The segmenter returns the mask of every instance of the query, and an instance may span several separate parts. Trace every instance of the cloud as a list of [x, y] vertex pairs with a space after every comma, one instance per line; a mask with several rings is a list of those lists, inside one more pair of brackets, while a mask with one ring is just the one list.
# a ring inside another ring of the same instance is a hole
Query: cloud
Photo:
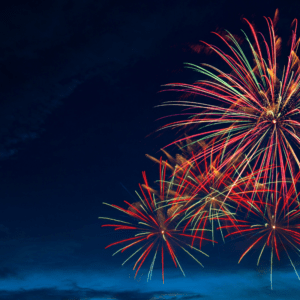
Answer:
[[1, 224], [0, 225], [0, 234], [3, 233], [6, 235], [10, 234], [10, 232], [9, 227], [8, 229], [5, 225]]
[[21, 289], [17, 291], [10, 291], [0, 290], [0, 298], [8, 300], [75, 300], [109, 299], [122, 300], [152, 300], [156, 299], [181, 300], [200, 299], [201, 295], [182, 297], [182, 294], [178, 293], [172, 293], [168, 294], [160, 292], [142, 292], [138, 290], [123, 291], [99, 290], [90, 289], [84, 288], [78, 288], [70, 290], [62, 290], [55, 288], [42, 288], [40, 289], [33, 289], [29, 290]]
[[164, 293], [162, 294], [156, 295], [151, 298], [150, 300], [166, 299], [169, 300], [193, 300], [203, 298], [205, 298], [206, 297], [202, 295], [197, 293], [195, 294], [190, 293], [190, 295], [186, 294], [178, 293]]
[[18, 275], [18, 274], [16, 270], [6, 267], [0, 267], [0, 279], [6, 279], [16, 277], [17, 279]]
[[[33, 300], [37, 299], [50, 300], [77, 300], [88, 299], [92, 300], [105, 299], [128, 300], [186, 300], [209, 299], [229, 300], [234, 299], [256, 299], [260, 300], [289, 299], [297, 299], [299, 283], [294, 273], [277, 272], [273, 280], [274, 291], [270, 289], [269, 274], [263, 278], [252, 271], [233, 273], [229, 270], [225, 273], [211, 272], [196, 272], [188, 277], [167, 278], [163, 285], [160, 278], [161, 270], [156, 269], [153, 275], [153, 280], [146, 282], [145, 276], [140, 280], [134, 280], [132, 276], [128, 277], [129, 269], [119, 268], [110, 269], [109, 266], [104, 265], [97, 270], [70, 268], [62, 267], [55, 270], [50, 269], [51, 265], [47, 266], [41, 263], [39, 270], [28, 268], [18, 272], [21, 276], [2, 278], [2, 290], [0, 290], [0, 299], [15, 300]], [[172, 270], [166, 270], [167, 274]]]
[[[161, 299], [170, 300], [183, 300], [218, 299], [222, 300], [241, 299], [271, 300], [282, 299], [297, 299], [299, 292], [298, 286], [292, 286], [286, 290], [286, 286], [279, 287], [272, 291], [269, 287], [263, 286], [256, 282], [256, 286], [250, 282], [248, 287], [239, 285], [239, 282], [231, 281], [231, 284], [223, 286], [220, 292], [211, 285], [209, 293], [202, 293], [194, 291], [187, 291], [186, 287], [182, 286], [180, 292], [178, 287], [166, 286], [166, 290], [151, 289], [132, 289], [122, 290], [123, 287], [107, 289], [99, 287], [95, 288], [80, 287], [75, 283], [72, 288], [60, 288], [56, 287], [27, 289], [21, 288], [17, 290], [0, 290], [0, 299], [13, 300], [86, 300], [114, 299], [117, 300], [157, 300]], [[199, 290], [201, 290], [202, 282], [201, 278], [198, 278]], [[229, 280], [235, 280], [231, 276]], [[172, 288], [173, 291], [165, 291]], [[215, 276], [216, 282], [219, 278]], [[119, 281], [120, 285], [123, 281]]]

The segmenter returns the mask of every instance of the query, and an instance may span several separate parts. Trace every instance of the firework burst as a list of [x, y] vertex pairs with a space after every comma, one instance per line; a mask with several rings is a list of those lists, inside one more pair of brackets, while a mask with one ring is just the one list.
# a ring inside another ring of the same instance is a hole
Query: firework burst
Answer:
[[[257, 266], [259, 266], [260, 261], [265, 249], [270, 248], [270, 274], [271, 288], [273, 288], [273, 282], [272, 277], [274, 254], [280, 261], [280, 253], [284, 252], [287, 256], [299, 280], [299, 275], [291, 258], [288, 250], [294, 250], [300, 257], [300, 212], [298, 199], [298, 195], [295, 190], [293, 182], [287, 181], [289, 188], [287, 194], [283, 193], [284, 188], [282, 184], [277, 186], [278, 190], [264, 190], [256, 191], [256, 200], [244, 197], [245, 205], [239, 208], [239, 214], [246, 216], [242, 219], [236, 220], [237, 224], [234, 226], [232, 225], [222, 226], [232, 231], [226, 237], [238, 235], [247, 236], [248, 241], [252, 240], [250, 246], [244, 251], [239, 260], [239, 264], [248, 252], [255, 249], [259, 251]], [[247, 208], [246, 211], [241, 208]], [[269, 200], [264, 199], [269, 197]]]
[[134, 265], [133, 270], [137, 269], [135, 275], [136, 276], [148, 256], [154, 252], [154, 254], [148, 274], [148, 280], [151, 279], [155, 261], [156, 261], [157, 254], [161, 253], [162, 273], [162, 278], [164, 283], [164, 261], [166, 251], [171, 257], [176, 268], [178, 265], [184, 276], [186, 276], [178, 260], [176, 253], [177, 250], [181, 249], [190, 256], [199, 264], [204, 267], [199, 261], [188, 249], [194, 250], [208, 256], [207, 254], [196, 248], [186, 241], [194, 238], [193, 236], [185, 233], [179, 228], [175, 228], [176, 224], [173, 219], [168, 217], [163, 206], [165, 199], [165, 188], [164, 183], [166, 163], [160, 163], [160, 174], [161, 178], [160, 193], [157, 197], [154, 191], [149, 187], [145, 173], [143, 171], [144, 184], [140, 186], [142, 197], [138, 193], [139, 201], [132, 204], [124, 201], [128, 206], [127, 210], [116, 205], [104, 203], [124, 213], [134, 221], [130, 222], [103, 217], [99, 218], [111, 221], [115, 224], [106, 224], [101, 226], [106, 227], [112, 227], [116, 230], [123, 230], [135, 232], [131, 238], [121, 240], [108, 245], [106, 248], [117, 245], [125, 245], [116, 251], [113, 255], [128, 249], [135, 249], [134, 253], [129, 256], [123, 263], [122, 266], [132, 257], [139, 253], [141, 253]]
[[[205, 142], [193, 142], [187, 139], [186, 144], [181, 142], [178, 146], [180, 150], [181, 154], [176, 154], [175, 158], [171, 156], [167, 151], [163, 150], [168, 159], [169, 163], [164, 162], [171, 172], [171, 180], [165, 182], [166, 207], [170, 207], [167, 215], [173, 219], [177, 218], [177, 226], [184, 224], [184, 231], [190, 228], [195, 238], [200, 233], [201, 239], [199, 240], [200, 250], [202, 245], [203, 239], [205, 233], [211, 233], [211, 240], [214, 246], [215, 240], [215, 226], [221, 226], [221, 219], [230, 220], [233, 224], [234, 214], [230, 203], [236, 204], [241, 199], [243, 199], [242, 194], [249, 186], [254, 187], [251, 181], [252, 173], [247, 177], [240, 178], [238, 181], [232, 180], [233, 176], [236, 172], [241, 159], [231, 163], [227, 170], [222, 172], [218, 172], [218, 167], [221, 163], [224, 157], [222, 152], [217, 154], [213, 151], [213, 147], [210, 147], [210, 156], [205, 156], [209, 153], [205, 150], [209, 147]], [[203, 153], [205, 157], [201, 164], [194, 158], [196, 153]], [[156, 162], [160, 163], [162, 162], [149, 155], [147, 157]], [[221, 231], [222, 240], [224, 241], [223, 231]], [[228, 190], [232, 191], [228, 197]], [[192, 245], [194, 245], [195, 239], [193, 239]], [[242, 201], [241, 205], [244, 205]]]
[[[213, 98], [213, 101], [205, 102], [176, 101], [166, 102], [162, 105], [177, 105], [192, 109], [200, 110], [200, 113], [190, 113], [190, 118], [168, 124], [162, 128], [183, 126], [190, 127], [197, 127], [201, 133], [191, 134], [189, 138], [196, 138], [200, 141], [218, 138], [214, 146], [214, 151], [223, 151], [227, 153], [227, 157], [218, 168], [220, 172], [243, 153], [244, 157], [243, 162], [239, 166], [239, 176], [242, 176], [251, 163], [253, 170], [256, 174], [256, 182], [263, 176], [266, 184], [274, 183], [277, 177], [273, 170], [272, 166], [276, 165], [280, 166], [284, 192], [288, 192], [285, 183], [285, 177], [294, 177], [293, 165], [300, 167], [300, 163], [295, 152], [295, 148], [300, 146], [300, 63], [297, 52], [300, 40], [296, 38], [297, 20], [293, 21], [294, 29], [292, 33], [290, 51], [287, 64], [282, 70], [278, 66], [278, 56], [282, 40], [276, 34], [275, 28], [278, 12], [276, 11], [274, 20], [266, 18], [269, 31], [269, 41], [260, 33], [256, 31], [249, 21], [245, 19], [249, 26], [254, 40], [253, 44], [244, 32], [245, 38], [251, 52], [249, 59], [234, 36], [228, 32], [223, 36], [216, 33], [229, 48], [230, 53], [225, 52], [213, 45], [204, 43], [228, 65], [230, 72], [225, 72], [212, 65], [205, 64], [198, 66], [191, 64], [187, 64], [189, 68], [207, 76], [208, 80], [201, 80], [193, 84], [167, 84], [172, 90], [181, 91], [191, 95], [198, 95]], [[204, 152], [195, 154], [194, 160], [203, 161]]]

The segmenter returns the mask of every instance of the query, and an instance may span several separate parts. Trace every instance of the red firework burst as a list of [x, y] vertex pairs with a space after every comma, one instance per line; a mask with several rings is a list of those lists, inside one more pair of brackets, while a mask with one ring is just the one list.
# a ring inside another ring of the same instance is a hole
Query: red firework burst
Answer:
[[119, 252], [123, 252], [128, 249], [135, 249], [136, 251], [125, 260], [122, 265], [126, 263], [132, 257], [141, 252], [141, 254], [134, 264], [133, 270], [136, 270], [136, 277], [144, 262], [151, 252], [155, 253], [148, 274], [148, 280], [151, 278], [154, 265], [158, 253], [161, 252], [162, 272], [162, 278], [164, 283], [164, 259], [166, 250], [169, 253], [174, 263], [175, 267], [179, 266], [184, 276], [184, 272], [178, 260], [176, 253], [177, 249], [181, 249], [195, 260], [198, 264], [202, 265], [197, 258], [190, 253], [187, 248], [197, 251], [208, 256], [200, 250], [187, 243], [186, 240], [194, 238], [193, 236], [182, 232], [182, 230], [175, 228], [176, 224], [172, 218], [168, 218], [164, 207], [165, 199], [165, 177], [166, 163], [160, 163], [160, 192], [158, 196], [149, 186], [147, 180], [145, 172], [143, 174], [145, 184], [140, 186], [142, 197], [138, 194], [140, 201], [131, 204], [127, 201], [123, 201], [128, 205], [128, 210], [113, 204], [104, 203], [124, 213], [134, 221], [130, 222], [103, 217], [99, 218], [112, 221], [117, 224], [106, 224], [101, 226], [106, 227], [112, 227], [116, 230], [122, 230], [131, 231], [135, 233], [133, 237], [121, 240], [108, 245], [106, 248], [117, 245], [126, 244], [126, 245], [117, 250], [113, 255]]
[[[271, 274], [270, 272], [271, 287], [272, 289], [272, 276], [274, 251], [278, 260], [280, 260], [280, 253], [284, 252], [287, 256], [299, 280], [300, 278], [295, 267], [288, 250], [295, 250], [300, 257], [300, 207], [298, 199], [299, 194], [295, 189], [295, 183], [287, 180], [287, 184], [289, 188], [287, 193], [283, 193], [284, 188], [282, 184], [277, 186], [277, 190], [262, 189], [261, 191], [256, 191], [256, 200], [245, 197], [244, 200], [245, 204], [244, 207], [249, 208], [245, 211], [240, 206], [239, 213], [245, 218], [237, 220], [237, 224], [234, 226], [231, 225], [223, 226], [231, 231], [226, 237], [238, 235], [247, 236], [247, 240], [251, 242], [249, 246], [240, 257], [239, 263], [248, 252], [255, 249], [260, 250], [257, 262], [258, 266], [265, 249], [269, 247], [271, 258]], [[299, 179], [300, 175], [298, 172], [295, 180]]]
[[[275, 173], [270, 171], [274, 165], [280, 166], [283, 182], [283, 189], [286, 194], [285, 176], [294, 177], [294, 163], [300, 168], [300, 163], [294, 149], [300, 146], [300, 61], [296, 53], [299, 45], [300, 40], [296, 38], [297, 20], [293, 21], [294, 29], [292, 33], [290, 51], [286, 65], [282, 70], [278, 65], [278, 57], [281, 43], [281, 39], [276, 35], [275, 24], [277, 20], [277, 10], [273, 21], [269, 18], [265, 18], [267, 22], [269, 31], [269, 43], [266, 37], [255, 30], [249, 21], [245, 19], [250, 28], [254, 42], [250, 42], [248, 36], [244, 33], [251, 54], [249, 60], [235, 37], [229, 31], [224, 36], [216, 33], [229, 49], [231, 53], [226, 53], [216, 46], [203, 42], [228, 65], [230, 72], [225, 72], [212, 65], [205, 64], [198, 66], [187, 63], [188, 67], [208, 77], [208, 80], [200, 80], [193, 84], [167, 84], [172, 90], [181, 91], [191, 95], [197, 95], [211, 98], [215, 101], [207, 101], [202, 97], [200, 102], [182, 101], [174, 101], [164, 102], [165, 106], [178, 105], [201, 112], [187, 113], [190, 118], [168, 124], [162, 128], [183, 126], [188, 127], [197, 127], [200, 132], [183, 139], [196, 138], [200, 141], [217, 138], [214, 148], [215, 152], [224, 151], [228, 156], [217, 169], [221, 172], [232, 161], [244, 154], [243, 162], [239, 166], [239, 176], [243, 176], [246, 169], [251, 165], [258, 183], [262, 176], [265, 180], [264, 184], [274, 183], [277, 177]], [[203, 161], [205, 152], [195, 154], [194, 160]]]

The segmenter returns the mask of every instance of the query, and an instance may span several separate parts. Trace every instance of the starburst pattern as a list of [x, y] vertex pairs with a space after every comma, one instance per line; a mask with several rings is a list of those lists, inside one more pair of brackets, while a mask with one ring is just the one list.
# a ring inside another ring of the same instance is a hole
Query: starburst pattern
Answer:
[[[256, 193], [256, 198], [254, 201], [246, 197], [244, 199], [245, 205], [239, 209], [239, 214], [244, 219], [238, 219], [235, 226], [227, 225], [222, 228], [230, 228], [231, 232], [226, 237], [238, 235], [247, 236], [247, 240], [251, 241], [250, 246], [244, 251], [239, 260], [239, 264], [249, 251], [256, 249], [260, 249], [256, 266], [259, 266], [260, 261], [265, 249], [270, 247], [270, 272], [271, 288], [273, 288], [272, 272], [273, 266], [274, 254], [276, 254], [277, 259], [280, 260], [280, 252], [283, 251], [287, 256], [299, 280], [300, 278], [288, 250], [295, 250], [298, 256], [300, 256], [300, 225], [299, 221], [300, 215], [298, 196], [295, 192], [294, 185], [289, 180], [287, 183], [289, 187], [287, 194], [283, 194], [283, 184], [277, 186], [278, 190], [261, 190]], [[299, 178], [299, 174], [297, 174], [297, 179]], [[241, 208], [247, 208], [246, 211]], [[269, 200], [264, 199], [269, 197]]]
[[138, 193], [139, 201], [132, 204], [126, 201], [124, 201], [128, 206], [127, 210], [116, 205], [104, 203], [124, 213], [131, 218], [135, 222], [130, 222], [103, 217], [99, 218], [112, 221], [117, 224], [106, 224], [101, 226], [106, 227], [112, 227], [116, 230], [123, 230], [135, 232], [133, 237], [121, 240], [108, 245], [106, 248], [117, 245], [126, 244], [126, 245], [117, 250], [113, 255], [119, 252], [123, 252], [128, 249], [139, 248], [125, 260], [123, 264], [138, 253], [142, 253], [136, 261], [133, 268], [136, 272], [135, 276], [137, 276], [139, 270], [151, 252], [154, 252], [148, 275], [148, 281], [151, 277], [158, 252], [161, 254], [162, 272], [162, 278], [164, 283], [164, 265], [165, 253], [168, 252], [174, 263], [175, 267], [179, 267], [185, 277], [185, 274], [180, 264], [176, 254], [177, 250], [181, 249], [196, 261], [199, 265], [203, 266], [201, 263], [188, 249], [208, 255], [191, 245], [188, 241], [195, 238], [191, 235], [184, 232], [179, 228], [175, 228], [172, 218], [168, 218], [163, 206], [165, 194], [164, 180], [165, 176], [166, 164], [161, 161], [160, 168], [161, 180], [159, 197], [155, 195], [154, 190], [149, 187], [145, 172], [143, 174], [144, 180], [144, 184], [140, 186], [142, 198]]
[[[290, 51], [287, 64], [282, 70], [278, 65], [278, 55], [281, 44], [281, 38], [276, 35], [275, 25], [276, 21], [266, 17], [269, 31], [269, 43], [266, 37], [255, 30], [249, 21], [245, 19], [250, 28], [254, 42], [250, 43], [250, 38], [244, 33], [245, 39], [251, 52], [251, 56], [247, 56], [236, 38], [229, 32], [224, 36], [216, 33], [229, 49], [229, 53], [223, 51], [216, 46], [203, 42], [228, 65], [230, 71], [223, 71], [214, 66], [206, 64], [199, 66], [192, 64], [187, 64], [188, 67], [208, 77], [193, 84], [171, 84], [165, 85], [172, 90], [181, 91], [191, 95], [205, 96], [215, 100], [209, 102], [202, 96], [199, 102], [183, 101], [170, 101], [162, 105], [177, 105], [200, 111], [195, 113], [190, 113], [190, 118], [168, 124], [162, 128], [183, 126], [188, 127], [198, 127], [199, 133], [191, 134], [188, 138], [196, 138], [200, 141], [218, 137], [213, 150], [227, 152], [227, 159], [218, 167], [219, 171], [227, 167], [228, 163], [243, 154], [245, 155], [243, 162], [239, 166], [239, 172], [242, 177], [246, 169], [251, 163], [253, 170], [256, 174], [256, 182], [263, 176], [265, 183], [274, 182], [277, 177], [271, 170], [273, 165], [280, 166], [283, 179], [284, 190], [286, 193], [285, 176], [294, 177], [294, 163], [300, 168], [300, 164], [294, 148], [300, 146], [300, 109], [300, 63], [297, 52], [300, 40], [296, 38], [297, 20], [293, 21], [294, 29], [292, 33]], [[202, 161], [205, 153], [197, 153], [193, 159]]]

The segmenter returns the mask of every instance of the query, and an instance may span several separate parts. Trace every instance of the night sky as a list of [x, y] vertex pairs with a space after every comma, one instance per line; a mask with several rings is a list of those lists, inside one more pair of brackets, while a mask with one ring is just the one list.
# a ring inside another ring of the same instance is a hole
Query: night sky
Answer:
[[[135, 280], [132, 261], [120, 266], [129, 255], [119, 254], [113, 257], [114, 248], [104, 249], [106, 245], [127, 235], [100, 226], [105, 223], [98, 216], [122, 218], [122, 214], [101, 204], [105, 202], [121, 205], [125, 199], [130, 202], [138, 201], [135, 192], [142, 181], [142, 171], [146, 171], [150, 183], [158, 179], [158, 165], [146, 158], [145, 153], [159, 157], [159, 150], [177, 137], [176, 131], [155, 131], [167, 121], [158, 119], [179, 110], [155, 107], [164, 101], [179, 99], [175, 92], [161, 92], [163, 84], [174, 82], [193, 83], [197, 78], [197, 73], [184, 68], [183, 62], [196, 63], [208, 62], [220, 67], [224, 66], [217, 58], [198, 51], [199, 40], [215, 43], [216, 38], [211, 32], [220, 29], [226, 29], [240, 36], [241, 30], [250, 31], [241, 18], [245, 17], [256, 24], [261, 31], [268, 34], [263, 16], [273, 17], [276, 7], [280, 13], [278, 31], [286, 45], [291, 32], [290, 25], [294, 18], [300, 19], [300, 1], [279, 1], [163, 1], [55, 0], [47, 1], [28, 0], [18, 1], [12, 0], [1, 3], [0, 16], [0, 235], [0, 299], [15, 300], [67, 300], [92, 299], [143, 300], [166, 299], [194, 300], [205, 299], [299, 299], [300, 283], [287, 260], [275, 266], [273, 277], [274, 290], [271, 291], [268, 264], [256, 267], [257, 253], [251, 254], [238, 265], [238, 260], [243, 251], [243, 241], [214, 246], [207, 244], [204, 250], [210, 257], [199, 256], [203, 269], [186, 256], [180, 257], [186, 276], [173, 266], [171, 260], [166, 263], [166, 281], [162, 283], [160, 265], [158, 261], [151, 281], [147, 283], [149, 262], [144, 265]], [[296, 257], [295, 264], [300, 264]]]

